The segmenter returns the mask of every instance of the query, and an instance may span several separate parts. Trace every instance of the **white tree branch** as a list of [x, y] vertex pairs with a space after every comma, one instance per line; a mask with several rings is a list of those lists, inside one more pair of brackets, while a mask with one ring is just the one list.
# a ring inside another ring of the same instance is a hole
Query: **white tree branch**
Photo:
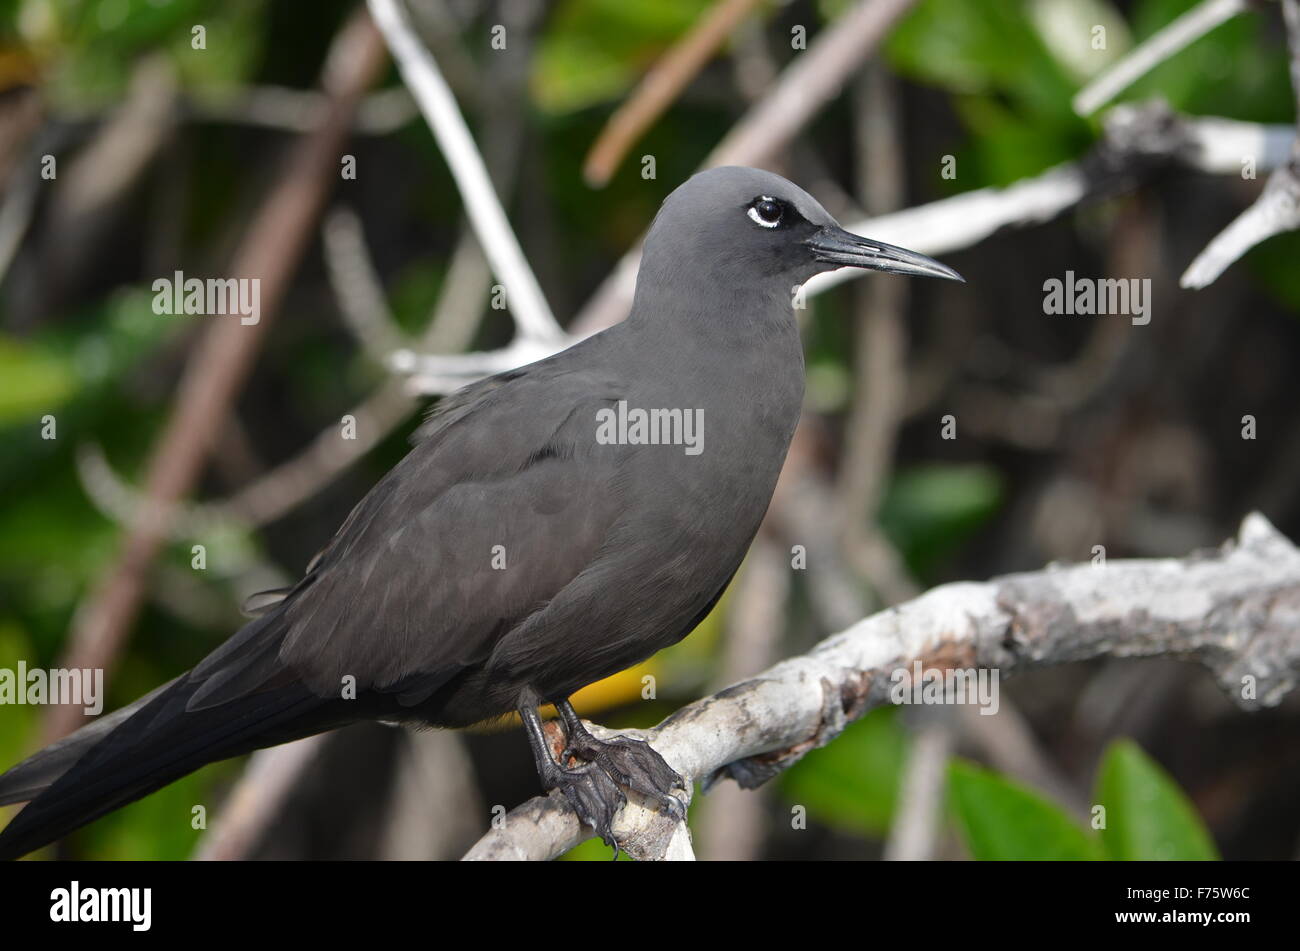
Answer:
[[[648, 740], [686, 780], [706, 788], [727, 775], [746, 787], [755, 787], [838, 735], [848, 723], [888, 700], [892, 672], [920, 660], [928, 668], [994, 668], [1002, 679], [1035, 668], [1107, 657], [1177, 656], [1197, 661], [1210, 670], [1230, 697], [1247, 709], [1278, 704], [1300, 679], [1300, 552], [1259, 514], [1245, 519], [1237, 539], [1218, 549], [1181, 558], [1112, 561], [1017, 574], [985, 582], [946, 584], [898, 607], [870, 616], [804, 654], [686, 707], [649, 731], [625, 731]], [[591, 836], [557, 793], [524, 803], [474, 845], [466, 859], [551, 859]], [[629, 854], [641, 859], [690, 858], [687, 826], [633, 800], [618, 815], [613, 830]]]
[[429, 51], [421, 44], [399, 0], [368, 0], [369, 9], [389, 48], [405, 82], [413, 94], [434, 135], [460, 191], [467, 215], [495, 274], [507, 290], [509, 306], [520, 336], [538, 341], [556, 341], [563, 337], [503, 210], [479, 152], [449, 88]]
[[1180, 279], [1180, 286], [1189, 289], [1201, 289], [1212, 283], [1249, 250], [1271, 237], [1300, 228], [1300, 147], [1295, 160], [1271, 174], [1258, 198], [1212, 240], [1188, 266]]
[[[1188, 267], [1180, 279], [1183, 288], [1200, 289], [1209, 285], [1251, 248], [1276, 235], [1300, 228], [1300, 134], [1293, 141], [1289, 161], [1279, 165], [1267, 181], [1257, 200], [1211, 241]], [[1297, 106], [1297, 129], [1300, 133], [1300, 0], [1281, 0], [1290, 56], [1291, 81]]]
[[1202, 3], [1176, 18], [1126, 55], [1077, 94], [1072, 102], [1073, 110], [1080, 116], [1090, 115], [1160, 63], [1170, 58], [1207, 33], [1234, 16], [1251, 8], [1251, 0], [1206, 0]]
[[[1240, 174], [1243, 158], [1252, 157], [1260, 170], [1283, 166], [1296, 135], [1293, 127], [1282, 125], [1265, 125], [1214, 118], [1196, 118], [1177, 115], [1158, 102], [1117, 106], [1106, 115], [1106, 136], [1097, 162], [1078, 161], [1060, 164], [1039, 175], [1004, 187], [983, 188], [880, 217], [851, 222], [847, 229], [931, 255], [940, 255], [972, 246], [1004, 228], [1026, 226], [1048, 221], [1101, 190], [1104, 177], [1136, 168], [1144, 161], [1166, 161], [1209, 174]], [[805, 295], [812, 296], [865, 273], [860, 270], [844, 268], [816, 276], [805, 285]]]

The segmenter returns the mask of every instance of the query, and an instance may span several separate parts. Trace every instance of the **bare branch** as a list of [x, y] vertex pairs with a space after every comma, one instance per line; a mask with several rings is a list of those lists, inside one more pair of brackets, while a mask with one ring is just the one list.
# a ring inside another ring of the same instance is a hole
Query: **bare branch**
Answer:
[[1212, 240], [1189, 265], [1180, 279], [1180, 287], [1191, 289], [1201, 289], [1209, 285], [1250, 249], [1274, 236], [1300, 228], [1300, 149], [1293, 164], [1276, 171], [1269, 178], [1258, 199]]
[[1238, 14], [1251, 8], [1251, 0], [1205, 0], [1200, 4], [1179, 16], [1134, 49], [1076, 94], [1072, 102], [1073, 109], [1080, 117], [1089, 115], [1114, 98], [1161, 62], [1172, 57], [1196, 40]]
[[[894, 213], [849, 223], [848, 229], [935, 256], [973, 246], [1005, 228], [1031, 226], [1053, 219], [1086, 199], [1112, 191], [1145, 164], [1167, 162], [1211, 174], [1239, 174], [1243, 157], [1253, 157], [1259, 170], [1269, 170], [1287, 162], [1296, 133], [1291, 126], [1248, 123], [1214, 117], [1195, 118], [1178, 115], [1157, 103], [1116, 106], [1106, 116], [1106, 139], [1093, 158], [1062, 164], [1008, 186], [978, 189]], [[518, 340], [499, 351], [433, 356], [405, 350], [394, 353], [388, 364], [395, 372], [411, 375], [410, 385], [419, 393], [448, 393], [481, 377], [540, 359], [623, 319], [630, 304], [640, 261], [639, 248], [628, 252], [575, 320], [571, 336], [546, 343]], [[867, 273], [858, 269], [845, 268], [815, 276], [803, 288], [809, 298]]]
[[39, 170], [44, 144], [39, 142], [29, 150], [23, 167], [18, 170], [0, 202], [0, 283], [4, 279], [32, 220], [39, 192], [40, 179]]
[[581, 338], [565, 336], [546, 341], [520, 335], [504, 348], [492, 351], [481, 351], [465, 354], [425, 354], [406, 349], [394, 352], [387, 363], [394, 372], [410, 375], [409, 384], [416, 393], [433, 394], [450, 393], [481, 377], [505, 371], [542, 359], [571, 345]]
[[947, 765], [954, 748], [953, 711], [948, 708], [920, 708], [920, 721], [904, 770], [899, 793], [899, 811], [890, 829], [883, 856], [889, 861], [920, 861], [935, 859], [943, 826], [943, 795], [946, 788]]
[[[877, 523], [878, 506], [893, 462], [895, 443], [905, 401], [907, 333], [903, 321], [908, 299], [909, 283], [879, 276], [859, 288], [856, 297], [858, 314], [854, 357], [855, 381], [836, 488], [838, 510], [851, 515], [842, 522], [839, 544], [885, 603], [897, 603], [919, 593]], [[858, 143], [857, 190], [868, 213], [876, 216], [897, 211], [905, 191], [898, 96], [891, 75], [878, 63], [870, 63], [861, 74], [856, 91], [855, 125]]]
[[824, 28], [806, 51], [797, 54], [774, 88], [734, 126], [705, 162], [706, 168], [733, 164], [762, 165], [791, 141], [841, 88], [866, 57], [875, 49], [895, 24], [914, 4], [916, 0], [861, 0], [855, 7]]
[[[273, 468], [223, 501], [176, 503], [167, 529], [168, 537], [178, 541], [206, 535], [236, 523], [245, 530], [274, 521], [314, 495], [386, 437], [417, 408], [418, 398], [404, 379], [389, 378], [346, 412], [356, 420], [356, 439], [341, 440], [336, 423], [325, 428], [299, 454]], [[466, 230], [452, 255], [444, 287], [425, 331], [415, 346], [434, 350], [462, 348], [478, 327], [491, 274], [472, 235]], [[147, 504], [139, 489], [125, 481], [113, 470], [99, 445], [90, 443], [78, 447], [76, 457], [77, 473], [85, 492], [102, 514], [122, 524], [131, 524]], [[382, 299], [373, 303], [387, 314], [387, 303]]]
[[1292, 84], [1297, 106], [1297, 137], [1293, 139], [1290, 160], [1277, 168], [1269, 178], [1257, 200], [1211, 241], [1187, 268], [1179, 281], [1183, 288], [1201, 289], [1213, 282], [1232, 264], [1253, 247], [1273, 236], [1300, 228], [1300, 2], [1296, 0], [1281, 0], [1289, 47]]
[[466, 211], [495, 274], [506, 287], [511, 310], [522, 339], [546, 342], [563, 339], [563, 332], [555, 320], [505, 214], [480, 155], [454, 99], [431, 54], [418, 39], [399, 0], [368, 0], [368, 5], [409, 89], [416, 99], [440, 147], [460, 191]]
[[[1246, 710], [1278, 704], [1300, 679], [1300, 551], [1259, 514], [1244, 520], [1238, 538], [1216, 551], [1195, 553], [1180, 559], [1119, 560], [1011, 575], [985, 582], [946, 584], [898, 607], [877, 614], [753, 678], [683, 708], [650, 731], [626, 731], [648, 740], [683, 777], [705, 789], [727, 775], [748, 788], [758, 785], [837, 736], [848, 723], [889, 700], [892, 672], [918, 661], [930, 668], [992, 668], [1003, 679], [1032, 669], [1105, 657], [1175, 656], [1195, 660], [1211, 671], [1227, 694]], [[552, 859], [591, 835], [556, 794], [525, 802], [469, 851], [467, 859]], [[613, 829], [632, 856], [649, 860], [683, 854], [687, 827], [634, 801], [620, 812]]]
[[[785, 607], [790, 592], [791, 576], [784, 552], [766, 533], [760, 532], [749, 552], [731, 594], [731, 605], [726, 616], [726, 631], [719, 686], [750, 676], [764, 669], [780, 656], [779, 644], [784, 631]], [[700, 851], [706, 860], [745, 861], [754, 859], [761, 851], [765, 827], [765, 798], [760, 790], [742, 790], [734, 786], [719, 788], [707, 803], [708, 821], [704, 823]]]

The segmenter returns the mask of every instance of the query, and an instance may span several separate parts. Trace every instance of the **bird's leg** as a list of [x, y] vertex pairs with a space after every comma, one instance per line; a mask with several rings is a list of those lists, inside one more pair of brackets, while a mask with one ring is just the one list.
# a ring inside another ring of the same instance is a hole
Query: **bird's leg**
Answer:
[[675, 788], [686, 788], [682, 777], [645, 741], [628, 737], [618, 737], [608, 740], [598, 740], [585, 727], [569, 701], [565, 699], [555, 703], [565, 728], [567, 745], [561, 756], [562, 761], [575, 756], [601, 768], [613, 781], [659, 802], [662, 813], [684, 818], [684, 806], [672, 792]]
[[517, 708], [525, 727], [540, 779], [547, 790], [560, 789], [580, 820], [594, 829], [605, 843], [618, 850], [611, 828], [613, 819], [618, 810], [626, 801], [625, 795], [607, 772], [591, 762], [575, 768], [566, 768], [554, 760], [544, 733], [540, 717], [532, 704], [526, 703]]

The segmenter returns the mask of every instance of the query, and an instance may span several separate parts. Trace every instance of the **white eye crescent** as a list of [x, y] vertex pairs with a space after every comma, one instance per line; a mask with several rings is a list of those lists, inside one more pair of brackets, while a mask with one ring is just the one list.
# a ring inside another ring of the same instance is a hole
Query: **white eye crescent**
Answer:
[[769, 196], [761, 196], [752, 203], [747, 211], [748, 217], [757, 224], [765, 228], [775, 228], [780, 224], [783, 212], [781, 205]]

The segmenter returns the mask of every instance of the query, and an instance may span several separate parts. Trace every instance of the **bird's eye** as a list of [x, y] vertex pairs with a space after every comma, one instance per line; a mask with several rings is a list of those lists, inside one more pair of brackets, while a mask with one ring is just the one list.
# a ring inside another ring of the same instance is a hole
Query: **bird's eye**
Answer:
[[747, 212], [749, 218], [757, 224], [765, 228], [775, 228], [780, 224], [783, 212], [782, 204], [769, 197], [763, 196], [754, 200]]

